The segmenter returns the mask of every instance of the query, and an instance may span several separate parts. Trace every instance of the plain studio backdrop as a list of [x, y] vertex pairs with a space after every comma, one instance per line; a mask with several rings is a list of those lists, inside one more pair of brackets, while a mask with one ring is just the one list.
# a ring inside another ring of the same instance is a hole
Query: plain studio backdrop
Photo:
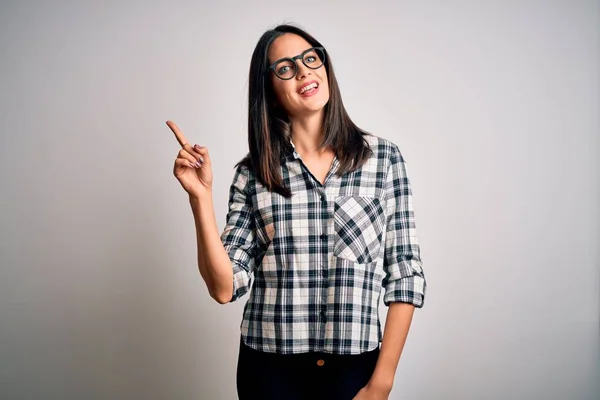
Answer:
[[[0, 399], [236, 399], [235, 376], [242, 310], [248, 295], [233, 304], [220, 305], [211, 299], [197, 268], [194, 222], [186, 194], [171, 172], [179, 147], [165, 120], [174, 120], [192, 142], [208, 146], [213, 159], [215, 208], [220, 230], [224, 227], [233, 166], [246, 153], [248, 68], [253, 48], [264, 30], [284, 21], [299, 24], [317, 37], [331, 54], [347, 110], [360, 127], [397, 143], [408, 163], [428, 291], [424, 308], [416, 312], [389, 399], [599, 399], [600, 171], [599, 93], [600, 5], [595, 1], [472, 1], [293, 2], [269, 1], [2, 2], [0, 10], [0, 180]], [[382, 325], [388, 310], [381, 304]]]

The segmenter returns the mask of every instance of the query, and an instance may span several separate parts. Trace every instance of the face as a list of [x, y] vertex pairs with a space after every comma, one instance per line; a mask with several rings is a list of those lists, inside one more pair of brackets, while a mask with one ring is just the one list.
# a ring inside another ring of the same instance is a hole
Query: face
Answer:
[[[296, 76], [287, 80], [283, 80], [277, 77], [273, 71], [269, 72], [274, 91], [279, 105], [284, 108], [290, 117], [295, 118], [321, 112], [329, 99], [329, 88], [325, 64], [316, 69], [308, 68], [299, 57], [295, 60], [297, 72]], [[268, 51], [268, 57], [270, 65], [285, 57], [293, 58], [301, 54], [306, 50], [312, 47], [302, 36], [287, 33], [274, 40]], [[307, 54], [304, 58], [308, 65], [314, 65], [315, 59], [314, 54]], [[284, 72], [289, 69], [289, 63], [279, 65], [283, 67], [279, 72]], [[307, 85], [314, 85], [313, 89], [306, 90]]]

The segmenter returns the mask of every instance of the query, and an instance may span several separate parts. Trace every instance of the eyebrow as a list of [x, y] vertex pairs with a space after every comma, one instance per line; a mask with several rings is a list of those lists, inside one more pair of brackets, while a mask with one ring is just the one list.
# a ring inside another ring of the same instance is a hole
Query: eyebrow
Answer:
[[278, 59], [269, 64], [271, 64], [272, 65], [280, 61], [284, 60], [293, 59], [298, 57], [306, 51], [313, 48], [315, 46], [311, 46], [303, 50], [298, 54], [294, 56], [284, 57]]

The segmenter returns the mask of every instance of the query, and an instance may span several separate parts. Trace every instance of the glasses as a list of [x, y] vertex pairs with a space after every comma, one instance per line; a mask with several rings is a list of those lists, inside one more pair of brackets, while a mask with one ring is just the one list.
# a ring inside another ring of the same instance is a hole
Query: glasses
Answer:
[[279, 79], [286, 80], [294, 78], [298, 72], [298, 68], [296, 62], [297, 59], [301, 59], [303, 64], [308, 68], [313, 69], [317, 69], [324, 65], [325, 59], [325, 49], [322, 47], [313, 47], [306, 50], [302, 53], [294, 57], [288, 57], [280, 59], [273, 63], [269, 68]]

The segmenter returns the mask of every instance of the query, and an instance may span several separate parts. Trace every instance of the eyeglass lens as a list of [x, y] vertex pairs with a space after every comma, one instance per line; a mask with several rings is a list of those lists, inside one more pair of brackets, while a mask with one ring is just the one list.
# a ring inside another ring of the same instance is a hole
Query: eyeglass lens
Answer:
[[[292, 62], [289, 58], [281, 61], [274, 66], [274, 71], [280, 78], [285, 79], [289, 79], [293, 78], [296, 74], [297, 66], [296, 62]], [[305, 66], [312, 69], [317, 69], [323, 65], [324, 55], [322, 50], [318, 49], [311, 49], [303, 54], [302, 61]]]

